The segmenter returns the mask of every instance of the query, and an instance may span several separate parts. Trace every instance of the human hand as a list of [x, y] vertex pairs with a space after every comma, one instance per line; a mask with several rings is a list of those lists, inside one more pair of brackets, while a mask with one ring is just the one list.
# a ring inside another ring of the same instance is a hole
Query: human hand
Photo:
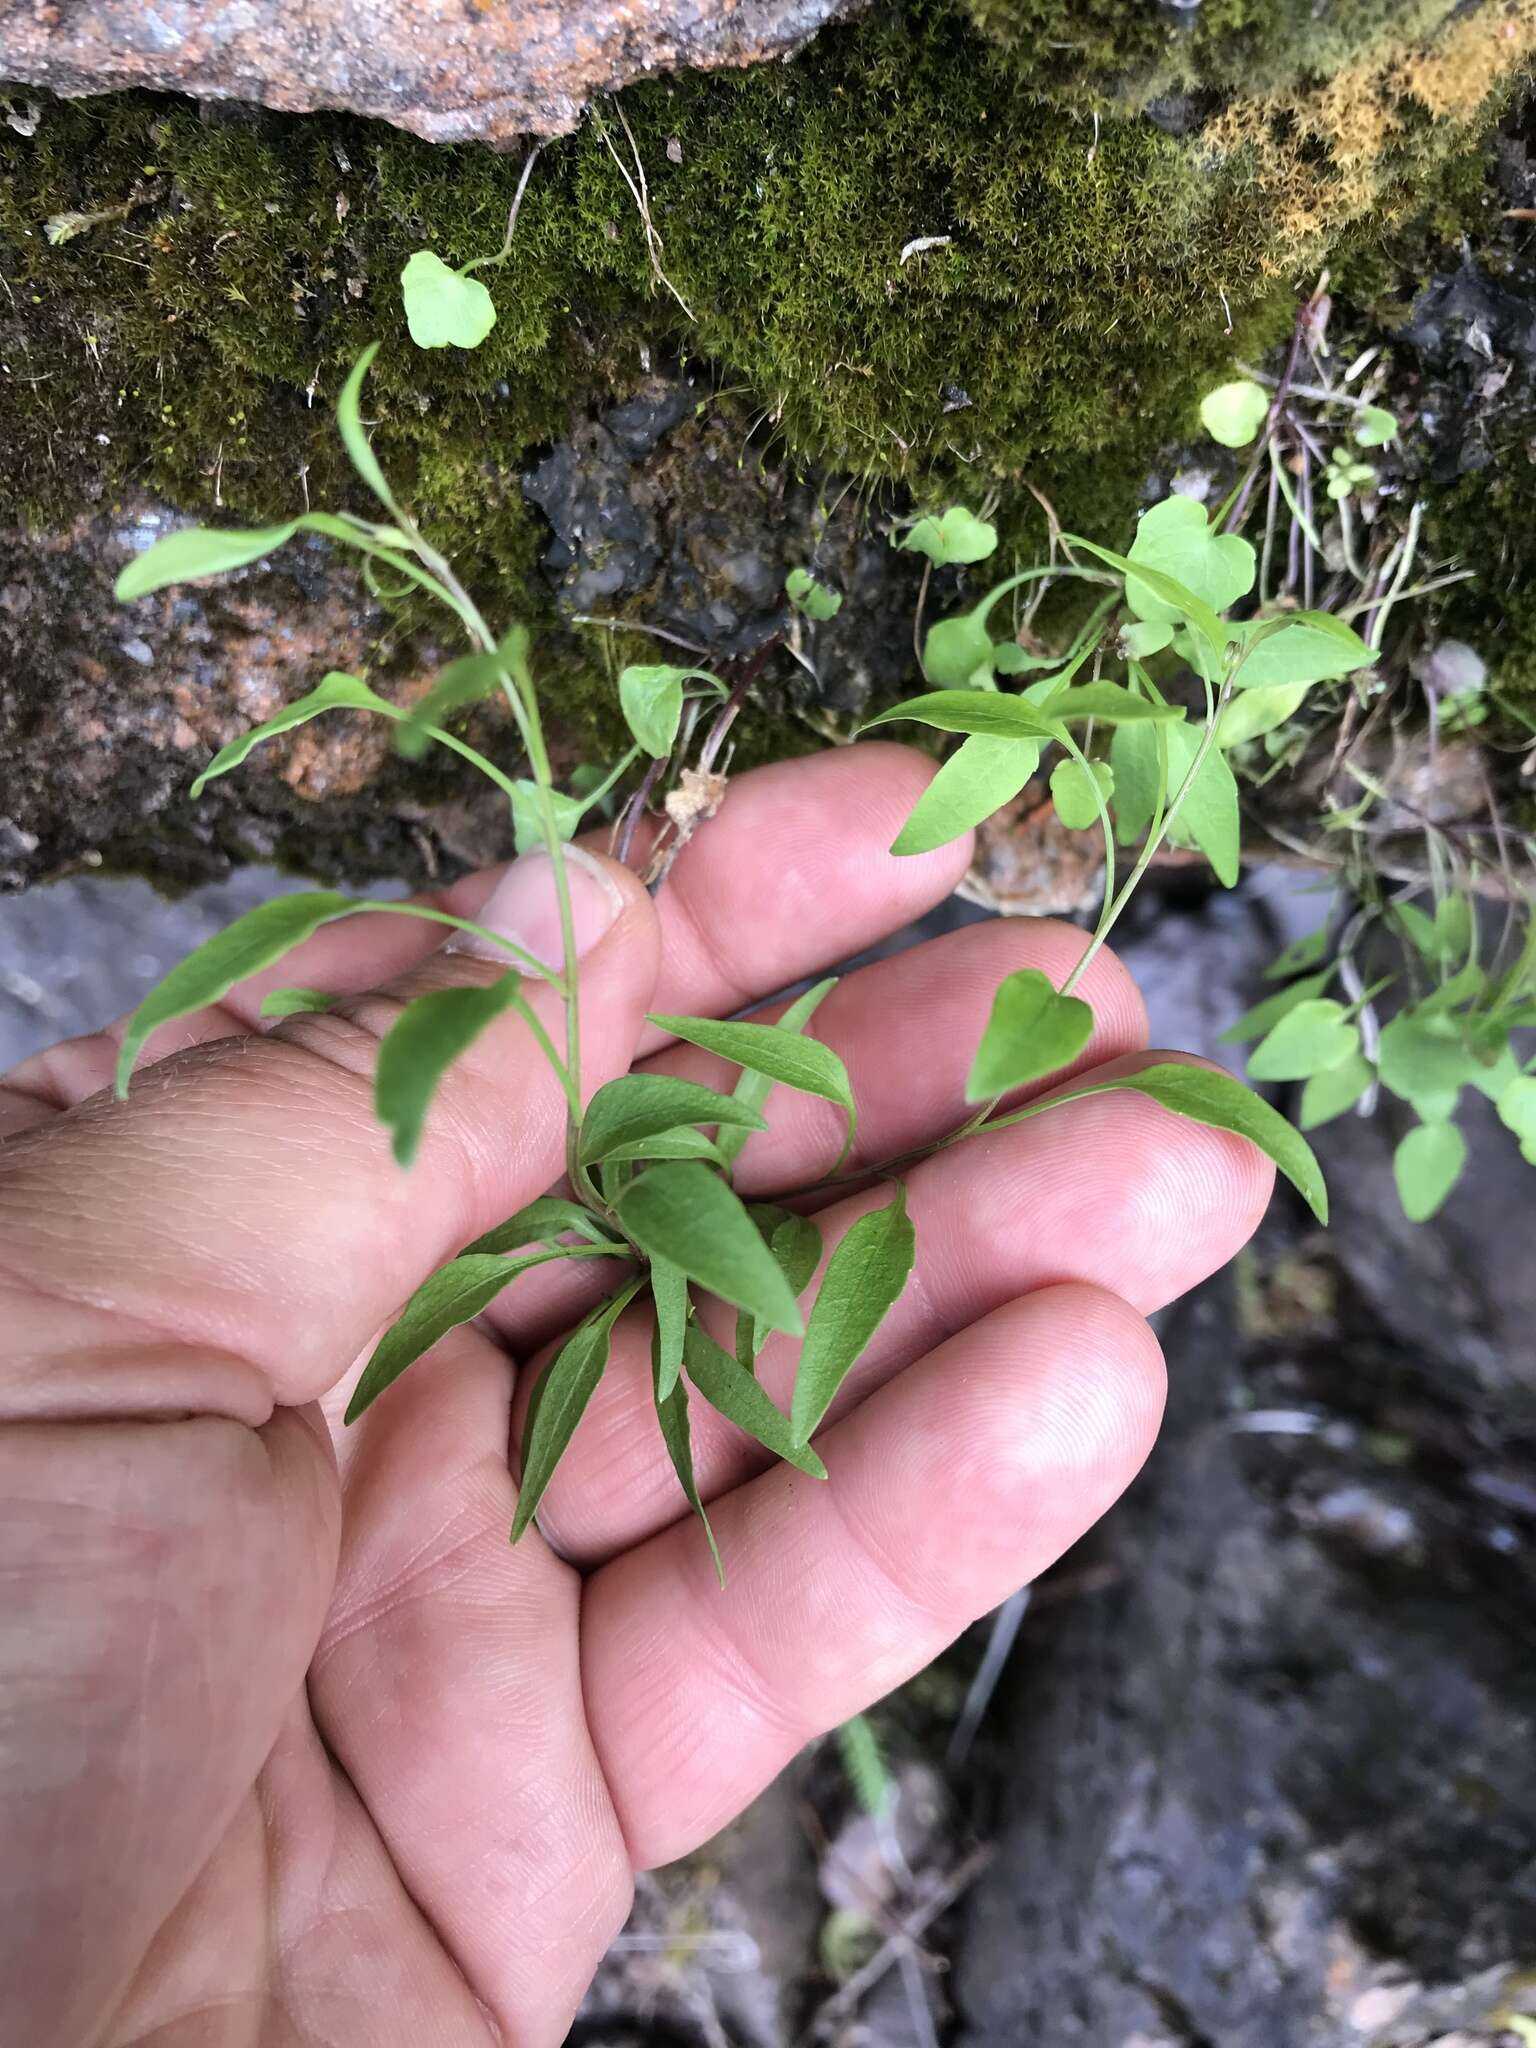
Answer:
[[[275, 970], [183, 1025], [125, 1104], [108, 1097], [115, 1034], [55, 1047], [0, 1083], [0, 1503], [7, 1595], [0, 1621], [0, 2039], [48, 2048], [492, 2043], [554, 2048], [629, 1903], [633, 1870], [680, 1856], [725, 1823], [810, 1739], [892, 1688], [1084, 1533], [1134, 1475], [1158, 1427], [1163, 1367], [1143, 1314], [1200, 1280], [1241, 1246], [1268, 1200], [1270, 1166], [1247, 1142], [1115, 1092], [944, 1151], [908, 1175], [918, 1266], [817, 1438], [831, 1479], [811, 1483], [695, 1405], [695, 1461], [729, 1574], [722, 1594], [653, 1424], [644, 1315], [621, 1322], [609, 1368], [526, 1539], [510, 1548], [518, 1358], [533, 1358], [588, 1301], [569, 1267], [519, 1279], [500, 1314], [443, 1342], [351, 1430], [333, 1434], [360, 1352], [433, 1266], [558, 1179], [565, 1120], [558, 1085], [515, 1016], [486, 1032], [438, 1093], [414, 1170], [401, 1172], [371, 1111], [372, 1056], [402, 997], [499, 971], [406, 919], [362, 917], [324, 930]], [[631, 876], [603, 863], [577, 867], [588, 1089], [642, 1060], [704, 1080], [729, 1071], [647, 1027], [645, 1010], [726, 1014], [899, 928], [943, 898], [965, 867], [967, 844], [901, 862], [885, 851], [932, 768], [904, 749], [868, 745], [742, 776], [652, 904]], [[963, 1080], [999, 978], [1031, 964], [1062, 980], [1085, 937], [1050, 922], [977, 925], [846, 977], [814, 1026], [845, 1058], [859, 1098], [861, 1157], [888, 1158], [964, 1120]], [[741, 1190], [765, 1198], [820, 1171], [838, 1147], [836, 1112], [781, 1089], [737, 1166]], [[471, 876], [436, 899], [557, 958], [547, 867], [535, 857], [509, 885]], [[1131, 981], [1106, 953], [1085, 977], [1097, 1031], [1077, 1070], [1139, 1055], [1146, 1021]], [[339, 1011], [260, 1026], [260, 995], [288, 982], [357, 995]], [[767, 1390], [785, 1401], [796, 1347], [775, 1337], [760, 1362]], [[818, 1218], [831, 1239], [881, 1193], [835, 1199]]]

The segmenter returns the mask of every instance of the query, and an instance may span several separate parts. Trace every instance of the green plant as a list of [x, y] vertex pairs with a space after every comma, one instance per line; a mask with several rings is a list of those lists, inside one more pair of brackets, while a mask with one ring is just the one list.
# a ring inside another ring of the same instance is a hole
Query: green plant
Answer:
[[[844, 1063], [808, 1030], [830, 980], [805, 993], [777, 1023], [656, 1015], [655, 1026], [733, 1062], [740, 1074], [731, 1094], [657, 1074], [629, 1073], [587, 1095], [564, 846], [580, 817], [641, 753], [650, 763], [614, 828], [624, 854], [649, 799], [671, 778], [654, 880], [719, 798], [721, 747], [766, 649], [729, 684], [705, 668], [628, 666], [617, 690], [636, 748], [582, 800], [557, 789], [546, 749], [526, 632], [494, 633], [449, 564], [390, 489], [361, 424], [360, 398], [371, 349], [349, 376], [337, 410], [340, 437], [384, 518], [316, 513], [248, 533], [192, 529], [165, 538], [122, 572], [117, 595], [132, 600], [181, 579], [239, 568], [308, 529], [359, 553], [366, 573], [420, 589], [453, 614], [471, 644], [412, 709], [391, 705], [357, 677], [329, 674], [304, 698], [221, 751], [196, 785], [235, 769], [260, 742], [338, 708], [390, 718], [405, 752], [448, 746], [505, 795], [522, 844], [535, 830], [552, 863], [565, 950], [557, 969], [479, 927], [423, 905], [360, 901], [328, 891], [266, 903], [199, 948], [143, 1000], [122, 1042], [118, 1090], [157, 1027], [214, 1001], [326, 922], [363, 911], [420, 917], [477, 933], [508, 960], [490, 984], [432, 992], [408, 1003], [378, 1048], [374, 1101], [402, 1168], [412, 1162], [442, 1074], [491, 1022], [510, 1011], [521, 1018], [559, 1079], [567, 1105], [566, 1184], [476, 1241], [418, 1288], [369, 1361], [347, 1411], [351, 1421], [448, 1330], [480, 1313], [524, 1272], [553, 1261], [613, 1261], [617, 1285], [559, 1349], [536, 1386], [528, 1415], [514, 1541], [526, 1528], [604, 1370], [616, 1317], [641, 1297], [652, 1305], [655, 1413], [684, 1495], [709, 1529], [691, 1467], [689, 1388], [772, 1451], [813, 1476], [826, 1476], [810, 1442], [846, 1377], [906, 1284], [916, 1250], [897, 1159], [862, 1171], [890, 1183], [890, 1199], [858, 1220], [831, 1253], [808, 1314], [800, 1303], [824, 1256], [816, 1221], [789, 1205], [745, 1204], [732, 1187], [734, 1161], [777, 1084], [818, 1096], [841, 1111], [845, 1142], [810, 1196], [837, 1177], [855, 1143], [858, 1110]], [[1221, 718], [1255, 667], [1269, 679], [1347, 672], [1370, 657], [1350, 629], [1324, 617], [1230, 624], [1218, 614], [1252, 584], [1252, 549], [1212, 533], [1200, 509], [1177, 499], [1146, 514], [1129, 558], [1077, 541], [1093, 565], [1058, 565], [1005, 580], [965, 616], [977, 647], [1001, 596], [1035, 577], [1080, 577], [1101, 588], [1089, 624], [1054, 665], [987, 637], [969, 687], [934, 690], [869, 721], [913, 720], [966, 737], [908, 820], [897, 850], [940, 844], [1024, 783], [1047, 745], [1061, 749], [1102, 828], [1108, 874], [1098, 931], [1060, 992], [1037, 970], [1010, 975], [999, 989], [965, 1092], [977, 1109], [941, 1146], [1104, 1092], [1132, 1091], [1176, 1114], [1253, 1138], [1324, 1217], [1327, 1197], [1309, 1147], [1276, 1112], [1224, 1074], [1168, 1063], [1005, 1108], [1007, 1094], [1072, 1062], [1091, 1037], [1092, 1011], [1073, 993], [1163, 837], [1188, 832], [1224, 870], [1236, 865], [1236, 818], [1218, 738]], [[1204, 715], [1192, 724], [1129, 652], [1124, 683], [1101, 675], [1122, 612], [1132, 645], [1167, 641], [1203, 679]], [[506, 701], [531, 773], [515, 780], [442, 722], [491, 692]], [[997, 545], [988, 524], [957, 507], [909, 528], [904, 541], [936, 562], [979, 562]], [[775, 1330], [803, 1340], [787, 1418], [754, 1377], [757, 1355]], [[1121, 820], [1144, 796], [1151, 823], [1132, 875], [1115, 890], [1109, 791]], [[720, 1347], [693, 1315], [695, 1288], [736, 1306], [735, 1353]], [[526, 996], [531, 979], [552, 988], [565, 1024], [558, 1046]], [[1109, 774], [1087, 751], [1106, 732], [1135, 743]], [[283, 1016], [324, 1005], [311, 991], [282, 990], [268, 1011]], [[1001, 693], [996, 676], [1050, 666], [1019, 695]]]
[[[1382, 1089], [1404, 1102], [1418, 1119], [1395, 1149], [1395, 1179], [1405, 1214], [1415, 1222], [1432, 1217], [1460, 1178], [1468, 1154], [1455, 1119], [1465, 1088], [1490, 1098], [1528, 1163], [1536, 1163], [1536, 1060], [1521, 1061], [1519, 1034], [1536, 1026], [1536, 925], [1527, 921], [1523, 941], [1510, 944], [1517, 925], [1507, 920], [1489, 959], [1476, 903], [1466, 887], [1444, 885], [1431, 915], [1406, 894], [1355, 905], [1352, 889], [1343, 892], [1343, 915], [1283, 952], [1267, 973], [1283, 987], [1248, 1012], [1224, 1035], [1229, 1043], [1257, 1042], [1248, 1064], [1254, 1077], [1303, 1082], [1299, 1119], [1303, 1129], [1313, 1129], [1353, 1109], [1368, 1114]], [[1359, 962], [1372, 945], [1391, 964], [1366, 986]], [[1345, 1002], [1324, 993], [1337, 982]]]

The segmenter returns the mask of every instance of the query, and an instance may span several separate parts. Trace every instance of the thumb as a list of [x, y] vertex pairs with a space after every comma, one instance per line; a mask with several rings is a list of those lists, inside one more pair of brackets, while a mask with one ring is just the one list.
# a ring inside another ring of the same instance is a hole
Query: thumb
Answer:
[[[506, 970], [507, 956], [472, 941], [441, 950], [405, 979], [325, 1013], [291, 1018], [269, 1033], [193, 1046], [140, 1076], [125, 1103], [99, 1096], [0, 1151], [0, 1327], [9, 1332], [0, 1363], [0, 1417], [48, 1417], [205, 1412], [260, 1424], [276, 1405], [310, 1400], [331, 1385], [422, 1279], [463, 1244], [548, 1188], [563, 1172], [565, 1096], [524, 1019], [510, 1011], [487, 1029], [438, 1086], [413, 1168], [399, 1168], [372, 1108], [377, 1044], [409, 998], [432, 989], [490, 981]], [[624, 868], [573, 847], [565, 850], [580, 967], [583, 1095], [629, 1067], [653, 987], [660, 954], [656, 914], [640, 882]], [[552, 866], [541, 852], [513, 862], [484, 908], [479, 922], [555, 965], [562, 957]], [[552, 1039], [564, 1036], [557, 992], [528, 979], [523, 991]]]

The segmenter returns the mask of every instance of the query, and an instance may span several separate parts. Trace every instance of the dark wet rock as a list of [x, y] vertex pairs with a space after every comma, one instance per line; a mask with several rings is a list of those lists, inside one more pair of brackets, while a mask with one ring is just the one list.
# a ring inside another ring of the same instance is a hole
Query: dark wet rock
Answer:
[[[1111, 1591], [1045, 1608], [1016, 1652], [1014, 1695], [992, 1731], [1001, 1783], [996, 1862], [971, 1895], [954, 1983], [970, 2048], [1065, 2048], [1134, 2041], [1162, 2048], [1412, 2048], [1490, 2021], [1536, 1940], [1536, 1796], [1526, 1760], [1536, 1689], [1527, 1651], [1536, 1614], [1536, 1503], [1517, 1484], [1536, 1445], [1527, 1305], [1477, 1298], [1523, 1286], [1506, 1272], [1528, 1264], [1529, 1168], [1480, 1131], [1467, 1184], [1480, 1190], [1476, 1254], [1453, 1220], [1398, 1232], [1371, 1156], [1390, 1141], [1348, 1119], [1328, 1129], [1337, 1224], [1330, 1238], [1292, 1237], [1277, 1211], [1237, 1294], [1219, 1281], [1170, 1319], [1163, 1333], [1172, 1368], [1169, 1425], [1145, 1475], [1067, 1571], [1090, 1559], [1116, 1577]], [[1436, 1277], [1455, 1270], [1460, 1289], [1436, 1296]], [[1401, 1297], [1390, 1324], [1377, 1312], [1390, 1291]]]
[[[0, 892], [80, 866], [141, 867], [173, 887], [218, 878], [242, 862], [290, 858], [316, 874], [354, 877], [396, 872], [417, 879], [504, 851], [503, 810], [428, 763], [424, 774], [397, 761], [383, 723], [347, 713], [318, 720], [266, 750], [192, 804], [189, 785], [215, 749], [309, 690], [327, 669], [369, 668], [388, 623], [348, 566], [314, 536], [290, 546], [276, 558], [213, 584], [177, 587], [125, 608], [112, 597], [112, 582], [124, 562], [177, 523], [165, 508], [141, 499], [58, 534], [0, 533]], [[398, 651], [394, 690], [417, 690], [444, 651], [422, 641]]]
[[483, 0], [298, 0], [254, 0], [240, 7], [201, 0], [87, 0], [61, 8], [24, 0], [0, 0], [0, 68], [10, 80], [77, 97], [133, 87], [176, 90], [212, 101], [246, 101], [285, 111], [339, 108], [380, 118], [434, 141], [501, 140], [573, 129], [587, 99], [659, 71], [745, 65], [793, 49], [829, 19], [853, 11], [847, 0], [666, 0], [659, 5], [620, 0], [578, 7], [545, 0], [494, 6]]
[[[788, 474], [767, 457], [733, 414], [715, 405], [703, 377], [682, 371], [648, 376], [640, 390], [597, 417], [584, 421], [523, 478], [524, 493], [542, 511], [553, 532], [542, 562], [564, 615], [617, 615], [679, 636], [717, 659], [751, 653], [776, 636], [789, 633], [802, 666], [788, 702], [802, 696], [824, 710], [858, 714], [874, 696], [900, 688], [911, 674], [911, 616], [918, 576], [912, 557], [896, 553], [841, 479]], [[783, 596], [786, 573], [808, 563], [847, 599], [837, 619], [814, 625], [793, 616]], [[948, 596], [941, 578], [934, 603]]]

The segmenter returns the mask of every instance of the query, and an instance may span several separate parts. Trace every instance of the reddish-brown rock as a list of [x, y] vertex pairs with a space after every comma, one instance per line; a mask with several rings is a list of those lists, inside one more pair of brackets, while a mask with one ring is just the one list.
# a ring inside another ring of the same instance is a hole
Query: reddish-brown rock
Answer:
[[132, 87], [174, 90], [205, 98], [246, 100], [289, 112], [335, 107], [380, 118], [434, 141], [506, 140], [570, 131], [589, 98], [658, 71], [743, 65], [782, 53], [852, 6], [846, 0], [547, 0], [216, 0], [0, 0], [0, 76], [74, 97]]

